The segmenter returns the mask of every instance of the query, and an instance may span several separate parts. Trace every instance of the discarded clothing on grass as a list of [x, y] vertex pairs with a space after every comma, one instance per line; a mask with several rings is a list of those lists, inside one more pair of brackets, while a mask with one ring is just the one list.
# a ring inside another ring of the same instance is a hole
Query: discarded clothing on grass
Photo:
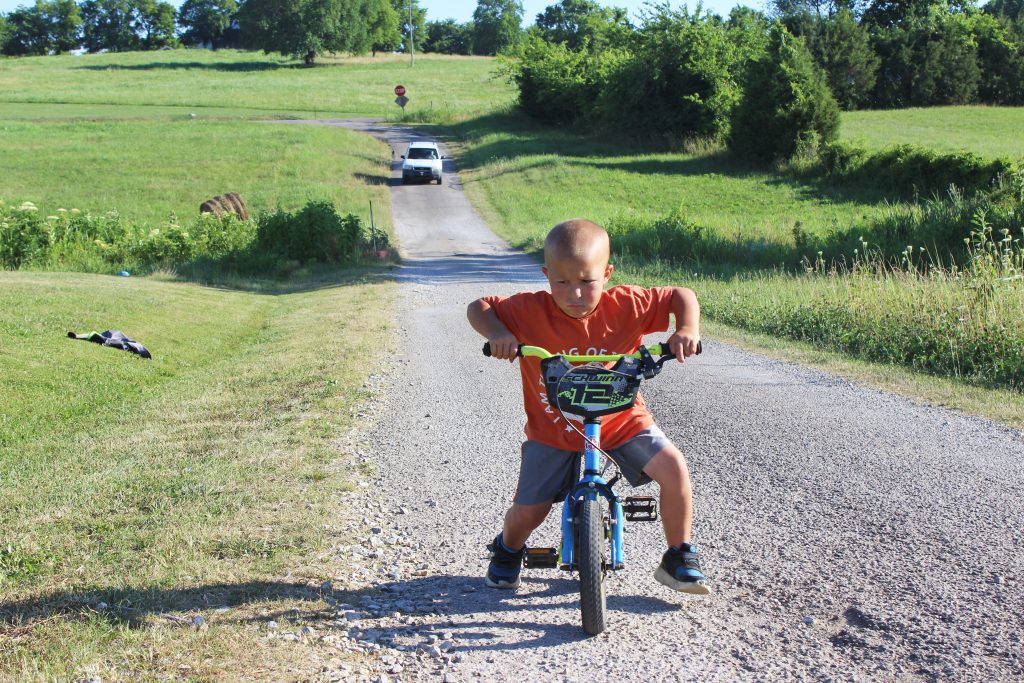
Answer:
[[135, 353], [144, 358], [150, 359], [152, 357], [150, 352], [140, 343], [127, 337], [123, 332], [116, 330], [108, 330], [101, 333], [93, 332], [89, 334], [77, 334], [73, 332], [68, 332], [68, 337], [76, 339], [85, 340], [100, 344], [107, 347], [117, 348]]

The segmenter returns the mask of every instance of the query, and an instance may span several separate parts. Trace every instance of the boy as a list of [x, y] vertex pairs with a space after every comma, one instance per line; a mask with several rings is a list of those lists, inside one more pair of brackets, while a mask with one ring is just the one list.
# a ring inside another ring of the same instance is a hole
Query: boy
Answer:
[[[502, 297], [486, 296], [470, 304], [467, 313], [471, 326], [489, 341], [493, 357], [514, 360], [519, 343], [544, 347], [554, 353], [591, 354], [633, 353], [642, 342], [642, 335], [667, 329], [670, 313], [675, 316], [676, 331], [667, 340], [678, 361], [696, 353], [699, 340], [699, 306], [694, 292], [686, 288], [617, 286], [604, 291], [612, 272], [609, 235], [598, 225], [585, 219], [574, 219], [556, 225], [545, 238], [543, 270], [551, 290]], [[555, 501], [563, 499], [576, 477], [576, 453], [583, 451], [583, 439], [555, 408], [548, 406], [538, 358], [520, 359], [527, 420], [517, 490], [501, 531], [490, 546], [492, 553], [485, 584], [497, 588], [517, 588], [527, 537], [543, 522]], [[634, 408], [602, 418], [602, 446], [616, 462], [623, 474], [634, 487], [653, 480], [659, 483], [663, 526], [668, 546], [654, 579], [674, 590], [695, 594], [708, 593], [696, 546], [690, 542], [692, 518], [691, 486], [686, 461], [681, 452], [665, 437], [639, 397]]]

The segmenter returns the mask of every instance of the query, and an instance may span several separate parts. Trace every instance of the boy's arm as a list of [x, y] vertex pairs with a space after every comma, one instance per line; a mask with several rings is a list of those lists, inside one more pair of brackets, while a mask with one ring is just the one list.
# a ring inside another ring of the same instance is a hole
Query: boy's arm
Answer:
[[468, 305], [467, 314], [470, 325], [479, 333], [486, 338], [490, 344], [492, 358], [514, 360], [518, 351], [519, 341], [498, 317], [493, 307], [483, 299], [479, 299]]
[[687, 288], [674, 287], [670, 307], [675, 319], [676, 330], [669, 338], [668, 343], [670, 348], [679, 362], [683, 362], [684, 358], [695, 354], [700, 340], [700, 307], [695, 294], [692, 290]]

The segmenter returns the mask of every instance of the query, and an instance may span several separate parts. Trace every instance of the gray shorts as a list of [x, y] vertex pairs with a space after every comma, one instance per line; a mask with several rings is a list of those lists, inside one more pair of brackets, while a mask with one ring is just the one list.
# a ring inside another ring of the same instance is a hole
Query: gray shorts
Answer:
[[[562, 501], [579, 478], [582, 453], [562, 450], [534, 441], [523, 442], [517, 489], [514, 498], [514, 503], [528, 505]], [[640, 486], [652, 481], [642, 470], [658, 452], [672, 444], [658, 426], [652, 425], [615, 449], [605, 449], [629, 483], [633, 486]]]

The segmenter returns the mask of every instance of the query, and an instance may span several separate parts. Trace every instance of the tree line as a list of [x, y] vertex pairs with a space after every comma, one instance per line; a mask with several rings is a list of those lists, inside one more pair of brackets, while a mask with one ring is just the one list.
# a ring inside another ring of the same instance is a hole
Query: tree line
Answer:
[[702, 10], [672, 9], [668, 4], [648, 5], [635, 26], [620, 11], [607, 9], [590, 0], [562, 0], [539, 15], [505, 69], [518, 87], [520, 104], [527, 113], [549, 123], [617, 130], [678, 145], [689, 139], [708, 138], [728, 143], [740, 155], [770, 160], [813, 151], [836, 137], [840, 109], [881, 108], [980, 103], [1007, 105], [1024, 105], [1024, 0], [993, 0], [981, 8], [972, 0], [777, 0], [767, 13], [738, 6], [725, 18]]
[[479, 0], [472, 22], [458, 23], [453, 20], [429, 21], [417, 0], [288, 0], [186, 0], [178, 9], [164, 0], [36, 0], [35, 5], [22, 5], [5, 15], [0, 12], [0, 53], [11, 56], [60, 54], [76, 50], [121, 52], [187, 46], [250, 48], [292, 56], [312, 64], [317, 56], [328, 53], [368, 53], [417, 50], [429, 52], [492, 55], [518, 44], [523, 10], [518, 0]]

